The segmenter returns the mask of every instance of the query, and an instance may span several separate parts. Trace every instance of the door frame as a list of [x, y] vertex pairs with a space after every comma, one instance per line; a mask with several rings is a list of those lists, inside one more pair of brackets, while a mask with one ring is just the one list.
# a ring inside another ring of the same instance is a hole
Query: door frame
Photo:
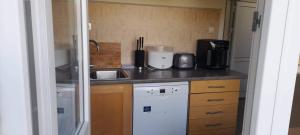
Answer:
[[[254, 94], [253, 105], [251, 101], [247, 101], [246, 110], [250, 111], [252, 115], [245, 115], [245, 121], [244, 125], [251, 128], [242, 132], [245, 135], [259, 135], [263, 134], [265, 135], [273, 133], [277, 135], [279, 128], [272, 128], [279, 125], [284, 126], [284, 133], [288, 127], [289, 116], [284, 116], [284, 118], [278, 118], [283, 114], [288, 114], [291, 108], [291, 102], [293, 90], [289, 90], [288, 94], [282, 94], [286, 88], [291, 89], [294, 77], [286, 77], [286, 73], [290, 74], [296, 71], [294, 69], [286, 71], [286, 68], [292, 65], [293, 58], [287, 62], [285, 61], [291, 54], [286, 52], [292, 50], [291, 46], [296, 40], [293, 34], [297, 31], [288, 25], [293, 25], [293, 22], [287, 14], [293, 17], [293, 13], [300, 9], [295, 8], [296, 4], [288, 4], [291, 3], [297, 3], [297, 0], [271, 0], [267, 1], [263, 0], [259, 0], [259, 3], [265, 3], [257, 7], [259, 12], [264, 14], [264, 18], [261, 30], [260, 40], [254, 41], [264, 46], [259, 46], [257, 69], [252, 78], [252, 85], [255, 90]], [[49, 54], [53, 53], [53, 46], [51, 49], [51, 44], [53, 44], [51, 2], [51, 0], [33, 0], [32, 2], [33, 24], [34, 30], [35, 44], [40, 45], [35, 48], [37, 52], [36, 57], [37, 64], [36, 68], [37, 72], [37, 77], [39, 89], [44, 89], [38, 92], [39, 112], [39, 119], [40, 133], [46, 135], [53, 135], [57, 134], [57, 122], [53, 121], [57, 119], [56, 112], [56, 94], [53, 90], [55, 85], [54, 83], [55, 79], [53, 68], [49, 70], [49, 67], [54, 66], [54, 59]], [[87, 26], [88, 22], [88, 15], [87, 11], [88, 5], [88, 0], [82, 0], [82, 25], [87, 27], [81, 30], [86, 37], [83, 37], [84, 65], [84, 72], [89, 73], [88, 40], [88, 31]], [[84, 96], [84, 106], [85, 110], [84, 117], [87, 122], [83, 127], [87, 129], [81, 134], [89, 134], [89, 127], [88, 123], [90, 122], [89, 101], [89, 79], [88, 74], [84, 74], [84, 87], [86, 90]], [[292, 81], [289, 83], [279, 78], [285, 77]], [[284, 102], [281, 100], [288, 98], [289, 102]], [[282, 125], [281, 121], [285, 121], [284, 125]], [[292, 54], [296, 54], [295, 49]], [[281, 108], [285, 108], [287, 110], [282, 110]]]
[[[295, 21], [297, 15], [300, 11], [296, 6], [299, 6], [299, 1], [295, 0], [278, 0], [266, 1], [260, 0], [259, 3], [258, 11], [264, 15], [262, 24], [260, 40], [254, 41], [260, 44], [258, 52], [257, 67], [254, 75], [252, 75], [252, 81], [250, 85], [248, 85], [248, 90], [251, 86], [254, 88], [253, 99], [249, 98], [254, 102], [251, 106], [251, 102], [247, 101], [246, 106], [244, 128], [251, 127], [248, 130], [243, 130], [243, 135], [281, 135], [288, 134], [289, 121], [291, 109], [297, 69], [300, 47], [296, 45], [299, 43], [299, 37], [296, 37], [300, 28], [295, 24], [299, 23], [299, 17]], [[252, 93], [247, 93], [247, 98], [250, 94]], [[265, 2], [264, 5], [260, 3]], [[252, 110], [250, 114], [250, 110]]]
[[[37, 98], [38, 105], [39, 133], [45, 135], [58, 135], [57, 113], [57, 109], [55, 71], [55, 59], [53, 55], [54, 53], [54, 45], [52, 11], [52, 0], [32, 0], [31, 3], [33, 38], [34, 45], [36, 70]], [[81, 110], [83, 113], [83, 117], [81, 117], [83, 122], [81, 126], [76, 132], [76, 134], [81, 135], [90, 135], [89, 129], [90, 125], [89, 123], [90, 119], [89, 98], [89, 59], [88, 44], [87, 19], [87, 0], [76, 0], [82, 3], [76, 3], [77, 9], [79, 6], [81, 10], [77, 12], [78, 16], [77, 19], [81, 20], [82, 23], [77, 25], [85, 26], [77, 31], [84, 33], [82, 34], [86, 36], [78, 37], [78, 42], [82, 42], [83, 45], [82, 52], [83, 57], [82, 61], [84, 61], [83, 66], [84, 71], [82, 76], [84, 77], [83, 86], [84, 90], [83, 95], [83, 99], [79, 99], [84, 102]]]
[[32, 25], [33, 37], [34, 49], [35, 69], [36, 76], [38, 111], [39, 133], [46, 135], [57, 135], [58, 131], [57, 120], [57, 109], [55, 79], [55, 66], [54, 57], [50, 54], [54, 54], [53, 26], [52, 21], [52, 16], [51, 9], [52, 5], [50, 0], [32, 0], [31, 3]]
[[26, 24], [26, 17], [24, 13], [25, 11], [25, 1], [15, 0], [8, 1], [0, 1], [0, 69], [0, 135], [32, 135], [34, 132], [34, 127], [32, 113], [33, 111], [31, 99], [30, 78], [28, 55], [28, 50]]
[[279, 135], [288, 134], [291, 114], [294, 94], [297, 74], [298, 66], [300, 51], [300, 40], [299, 36], [300, 26], [300, 8], [299, 10], [300, 0], [290, 0], [288, 6], [286, 26], [282, 51], [280, 64], [280, 68], [277, 87], [276, 95], [276, 99], [274, 105], [274, 112], [273, 119], [271, 135]]

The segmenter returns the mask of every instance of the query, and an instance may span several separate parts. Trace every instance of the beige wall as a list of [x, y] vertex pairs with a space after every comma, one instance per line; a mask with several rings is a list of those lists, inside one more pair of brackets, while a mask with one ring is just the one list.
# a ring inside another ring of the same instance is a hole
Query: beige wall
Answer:
[[187, 7], [204, 8], [214, 8], [218, 9], [225, 8], [226, 4], [226, 0], [88, 0], [91, 2], [112, 2], [119, 3], [136, 4], [151, 5], [168, 6], [183, 7]]
[[[206, 8], [221, 9], [221, 13], [220, 17], [219, 26], [220, 30], [218, 34], [218, 38], [221, 39], [223, 38], [228, 39], [228, 35], [225, 35], [229, 32], [227, 28], [229, 26], [226, 23], [230, 23], [228, 22], [231, 20], [227, 20], [231, 17], [230, 16], [226, 16], [226, 10], [230, 9], [230, 5], [229, 8], [226, 4], [226, 3], [229, 4], [233, 0], [88, 0], [91, 2], [107, 2], [116, 3], [135, 4], [142, 5], [161, 6], [167, 6], [180, 7], [199, 8]], [[224, 21], [228, 21], [225, 23], [224, 22]], [[224, 28], [224, 32], [223, 30]]]
[[[158, 6], [138, 4], [125, 4], [101, 2], [90, 2], [89, 9], [90, 20], [92, 24], [92, 29], [90, 33], [90, 38], [103, 42], [121, 42], [122, 57], [121, 64], [133, 64], [133, 52], [135, 48], [135, 38], [139, 36], [145, 36], [145, 44], [158, 45], [166, 45], [175, 47], [175, 51], [184, 52], [195, 52], [196, 42], [197, 39], [206, 38], [218, 38], [219, 33], [220, 21], [222, 18], [222, 9], [196, 8], [165, 6]], [[214, 32], [209, 32], [209, 27], [214, 28]]]
[[69, 48], [72, 46], [73, 42], [73, 36], [75, 32], [75, 22], [74, 5], [74, 1], [64, 0], [52, 0], [52, 8], [53, 22], [53, 26], [54, 38], [55, 48]]

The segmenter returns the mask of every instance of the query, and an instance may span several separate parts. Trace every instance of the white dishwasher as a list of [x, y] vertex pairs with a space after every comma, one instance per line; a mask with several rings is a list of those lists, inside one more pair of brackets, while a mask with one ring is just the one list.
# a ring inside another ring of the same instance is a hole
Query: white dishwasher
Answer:
[[188, 82], [170, 82], [166, 83], [156, 83], [138, 84], [134, 84], [134, 92], [133, 121], [133, 135], [186, 135], [187, 119], [188, 99], [189, 87]]

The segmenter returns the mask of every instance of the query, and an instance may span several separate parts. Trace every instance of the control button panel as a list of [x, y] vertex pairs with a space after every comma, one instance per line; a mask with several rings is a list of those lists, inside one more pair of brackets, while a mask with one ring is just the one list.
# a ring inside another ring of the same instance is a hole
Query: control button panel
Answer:
[[148, 95], [153, 95], [162, 96], [173, 95], [179, 92], [180, 91], [176, 88], [158, 88], [154, 89], [147, 89], [146, 92]]

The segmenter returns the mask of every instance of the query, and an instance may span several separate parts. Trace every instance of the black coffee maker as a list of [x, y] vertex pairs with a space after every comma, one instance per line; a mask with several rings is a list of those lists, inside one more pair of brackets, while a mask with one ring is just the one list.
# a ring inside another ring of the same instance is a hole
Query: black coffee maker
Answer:
[[229, 45], [229, 41], [221, 40], [203, 39], [197, 41], [197, 42], [196, 63], [198, 68], [213, 69], [224, 69], [228, 67], [227, 62], [228, 53]]

